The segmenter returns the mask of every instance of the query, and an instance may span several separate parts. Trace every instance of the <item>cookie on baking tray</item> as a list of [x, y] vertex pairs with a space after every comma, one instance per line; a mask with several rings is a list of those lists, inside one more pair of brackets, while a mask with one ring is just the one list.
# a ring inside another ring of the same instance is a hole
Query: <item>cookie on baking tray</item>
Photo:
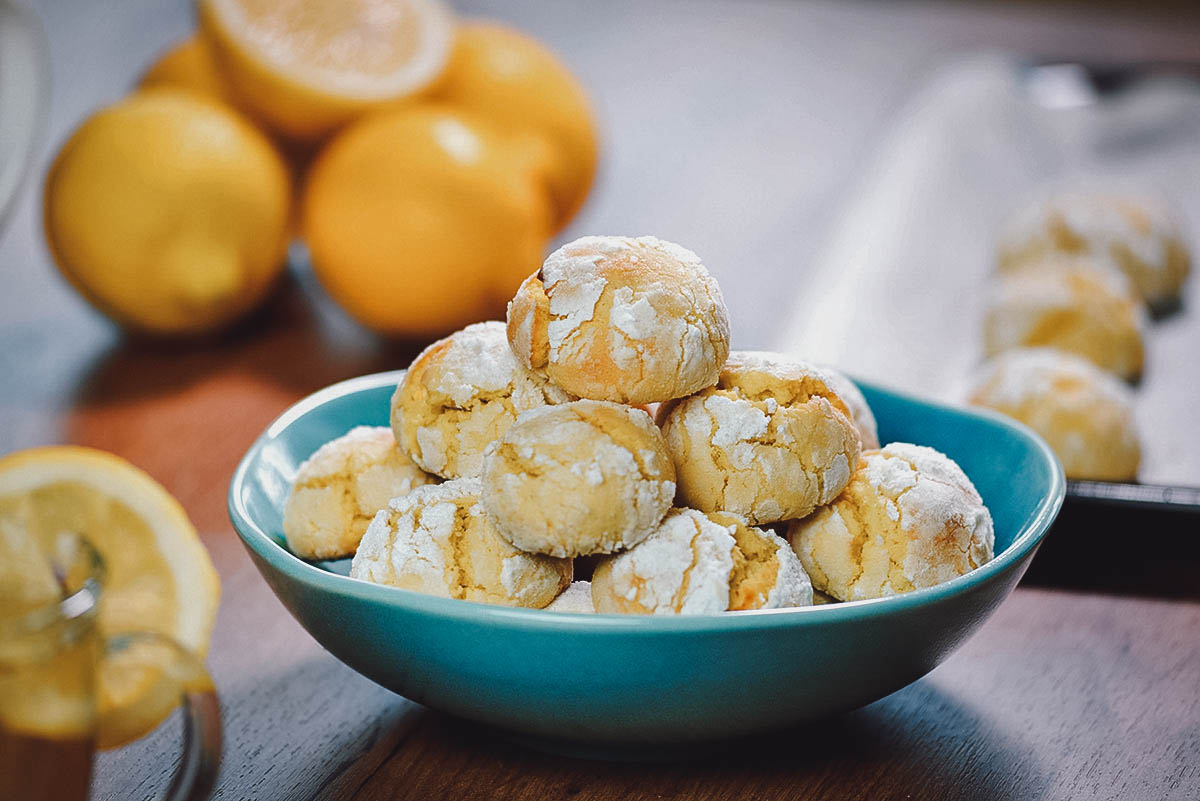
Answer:
[[1177, 298], [1190, 269], [1190, 257], [1178, 225], [1170, 209], [1161, 199], [1125, 193], [1070, 191], [1036, 200], [1012, 217], [1001, 232], [997, 265], [1002, 271], [1025, 269], [1029, 262], [1054, 253], [1086, 255], [1126, 275], [1146, 302], [1156, 306], [1168, 303]]
[[1008, 350], [989, 362], [980, 370], [968, 398], [970, 403], [999, 411], [1028, 425], [1042, 436], [1059, 457], [1068, 478], [1116, 481], [1136, 480], [1141, 453], [1133, 406], [1133, 393], [1127, 385], [1078, 356], [1047, 348]]
[[1144, 305], [1124, 274], [1103, 268], [1090, 259], [1057, 255], [1030, 263], [1027, 269], [1009, 272], [999, 277], [993, 286], [984, 316], [984, 347], [987, 357], [1017, 347], [1051, 347], [1082, 356], [1098, 366], [1123, 378], [1133, 380], [1141, 374], [1144, 360], [1143, 330], [1145, 325]]

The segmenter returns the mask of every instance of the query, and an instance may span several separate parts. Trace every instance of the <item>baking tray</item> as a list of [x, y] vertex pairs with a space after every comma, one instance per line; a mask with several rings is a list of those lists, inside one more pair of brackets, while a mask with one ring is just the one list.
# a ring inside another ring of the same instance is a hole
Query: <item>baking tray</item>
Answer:
[[[875, 154], [865, 161], [775, 343], [776, 348], [810, 360], [835, 364], [853, 376], [958, 403], [982, 357], [981, 322], [997, 233], [1006, 217], [1037, 194], [1056, 187], [1114, 186], [1163, 194], [1176, 208], [1193, 254], [1200, 253], [1200, 84], [1189, 70], [1098, 68], [988, 53], [939, 68], [890, 123]], [[1071, 481], [1059, 529], [1095, 527], [1107, 508], [1145, 523], [1156, 517], [1171, 521], [1170, 534], [1196, 535], [1200, 519], [1200, 316], [1200, 276], [1191, 275], [1180, 306], [1155, 319], [1147, 330], [1146, 372], [1136, 388], [1135, 412], [1144, 449], [1138, 484]]]

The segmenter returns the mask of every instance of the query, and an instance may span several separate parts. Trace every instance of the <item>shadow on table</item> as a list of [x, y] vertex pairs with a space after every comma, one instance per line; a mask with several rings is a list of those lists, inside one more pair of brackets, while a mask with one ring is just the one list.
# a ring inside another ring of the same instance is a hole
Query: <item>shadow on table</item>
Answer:
[[725, 798], [868, 799], [1038, 799], [1048, 785], [1030, 749], [990, 725], [967, 705], [928, 682], [920, 682], [873, 705], [821, 724], [796, 728], [711, 749], [697, 749], [696, 760], [662, 764], [601, 762], [547, 755], [527, 749], [474, 724], [439, 714], [430, 714], [399, 751], [360, 788], [363, 798], [469, 798], [486, 786], [488, 798], [601, 799]]
[[274, 384], [288, 394], [300, 396], [337, 381], [361, 374], [405, 367], [426, 343], [422, 341], [387, 341], [354, 324], [322, 296], [310, 277], [290, 276], [263, 308], [228, 331], [206, 338], [166, 340], [124, 336], [92, 365], [76, 391], [75, 405], [111, 404], [179, 390], [217, 374], [237, 373]]

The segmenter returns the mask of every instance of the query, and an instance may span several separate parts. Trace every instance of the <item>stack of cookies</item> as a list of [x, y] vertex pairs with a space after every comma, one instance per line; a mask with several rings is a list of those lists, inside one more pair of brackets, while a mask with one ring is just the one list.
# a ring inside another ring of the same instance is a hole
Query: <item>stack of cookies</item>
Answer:
[[521, 286], [508, 307], [508, 320], [471, 325], [428, 347], [406, 371], [392, 399], [391, 428], [359, 428], [319, 449], [299, 470], [283, 521], [290, 548], [300, 557], [326, 559], [351, 556], [353, 578], [459, 599], [556, 610], [648, 614], [706, 614], [876, 597], [927, 587], [969, 571], [992, 558], [992, 521], [973, 485], [951, 459], [929, 448], [895, 443], [879, 450], [873, 416], [858, 388], [838, 373], [769, 353], [730, 352], [728, 315], [717, 283], [692, 251], [651, 237], [584, 237], [557, 250]]

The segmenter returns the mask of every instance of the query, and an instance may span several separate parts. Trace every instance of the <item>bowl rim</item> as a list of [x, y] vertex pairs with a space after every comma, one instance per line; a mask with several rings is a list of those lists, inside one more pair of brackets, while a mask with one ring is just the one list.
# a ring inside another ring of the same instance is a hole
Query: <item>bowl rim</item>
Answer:
[[1034, 445], [1034, 450], [1051, 466], [1049, 487], [1038, 503], [1033, 517], [1005, 550], [977, 569], [939, 585], [888, 597], [793, 608], [748, 610], [712, 615], [678, 616], [651, 616], [563, 612], [494, 605], [429, 595], [399, 588], [373, 584], [326, 570], [295, 556], [259, 526], [243, 503], [242, 494], [254, 458], [296, 420], [334, 399], [399, 383], [404, 369], [358, 376], [327, 386], [296, 402], [268, 425], [242, 457], [232, 477], [227, 497], [228, 511], [233, 527], [247, 549], [291, 580], [321, 592], [329, 592], [409, 612], [441, 617], [453, 621], [544, 631], [603, 632], [639, 635], [795, 627], [869, 618], [935, 604], [984, 585], [1019, 564], [1041, 542], [1063, 503], [1066, 485], [1062, 465], [1047, 443], [1027, 426], [991, 410], [959, 407], [855, 380], [855, 384], [942, 410], [981, 418], [1009, 430]]

